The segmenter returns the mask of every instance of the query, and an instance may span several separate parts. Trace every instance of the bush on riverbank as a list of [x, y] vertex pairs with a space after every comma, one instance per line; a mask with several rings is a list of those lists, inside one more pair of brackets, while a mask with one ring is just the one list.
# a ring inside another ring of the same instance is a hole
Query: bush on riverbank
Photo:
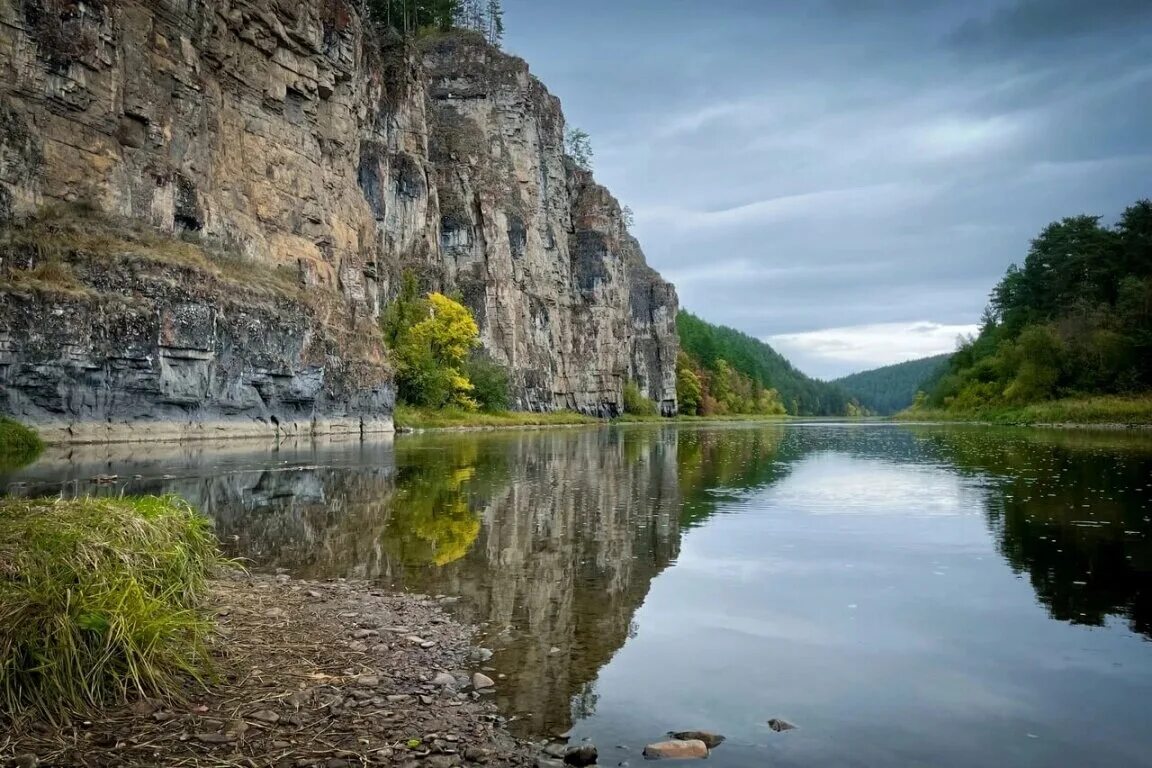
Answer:
[[0, 499], [0, 709], [10, 713], [33, 708], [49, 716], [68, 711], [80, 711], [135, 694], [164, 697], [187, 678], [202, 679], [210, 670], [206, 641], [212, 624], [203, 608], [208, 578], [225, 564], [208, 520], [175, 496], [113, 499]]
[[623, 390], [623, 410], [625, 414], [642, 417], [659, 415], [656, 404], [642, 393], [637, 383], [633, 381], [628, 381]]
[[1096, 396], [1063, 399], [1041, 402], [1023, 406], [989, 406], [964, 409], [954, 408], [932, 408], [923, 403], [897, 415], [898, 419], [912, 421], [977, 421], [1008, 424], [1152, 425], [1152, 396], [1125, 397], [1121, 396]]
[[8, 418], [0, 417], [0, 469], [22, 466], [31, 462], [43, 451], [43, 443], [35, 432], [19, 423]]

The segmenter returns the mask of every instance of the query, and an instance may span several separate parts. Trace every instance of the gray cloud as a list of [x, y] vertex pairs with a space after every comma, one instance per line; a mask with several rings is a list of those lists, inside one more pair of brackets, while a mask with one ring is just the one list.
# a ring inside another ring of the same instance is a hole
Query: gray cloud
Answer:
[[1021, 0], [996, 8], [986, 17], [969, 19], [950, 34], [948, 38], [958, 46], [982, 49], [994, 48], [1009, 55], [1015, 55], [1034, 46], [1063, 46], [1072, 42], [1095, 38], [1114, 43], [1115, 39], [1148, 34], [1145, 25], [1152, 21], [1152, 4], [1144, 0]]
[[[1085, 211], [1111, 217], [1152, 188], [1152, 3], [1145, 0], [829, 0], [822, 2], [587, 0], [580, 4], [506, 0], [509, 49], [523, 56], [563, 100], [569, 120], [593, 134], [598, 177], [636, 211], [636, 229], [652, 264], [676, 281], [686, 308], [763, 338], [788, 336], [790, 345], [817, 339], [811, 354], [789, 348], [801, 365], [828, 376], [867, 365], [821, 358], [839, 339], [811, 332], [883, 324], [895, 347], [913, 348], [907, 328], [918, 321], [956, 327], [976, 322], [991, 288], [1009, 263], [1023, 258], [1030, 238], [1049, 220]], [[870, 330], [859, 356], [875, 350], [878, 335]]]

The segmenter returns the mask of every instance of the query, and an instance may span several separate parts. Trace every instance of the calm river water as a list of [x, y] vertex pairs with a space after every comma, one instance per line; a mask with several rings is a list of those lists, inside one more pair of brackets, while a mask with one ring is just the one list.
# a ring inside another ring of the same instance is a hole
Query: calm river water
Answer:
[[[0, 476], [0, 486], [15, 494], [176, 492], [216, 519], [221, 537], [258, 566], [308, 577], [366, 577], [407, 590], [462, 597], [453, 609], [484, 628], [482, 642], [495, 650], [499, 702], [524, 734], [566, 731], [599, 745], [602, 765], [639, 764], [639, 749], [672, 729], [712, 729], [728, 736], [709, 764], [722, 766], [1152, 766], [1152, 434], [920, 426], [797, 424], [705, 427], [660, 426], [407, 436], [380, 443], [243, 443], [54, 449], [28, 469]], [[765, 722], [784, 717], [798, 729], [776, 734]], [[93, 485], [89, 477], [118, 474], [113, 485]]]

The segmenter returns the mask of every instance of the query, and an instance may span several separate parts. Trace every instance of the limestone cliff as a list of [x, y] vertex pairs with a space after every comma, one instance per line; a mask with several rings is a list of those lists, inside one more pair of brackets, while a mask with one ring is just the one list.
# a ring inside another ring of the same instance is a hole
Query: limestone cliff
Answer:
[[[415, 50], [369, 35], [351, 0], [0, 0], [0, 219], [20, 222], [31, 216], [50, 228], [61, 205], [91, 207], [107, 236], [94, 243], [85, 226], [56, 231], [51, 254], [27, 246], [35, 231], [4, 240], [0, 273], [0, 409], [37, 423], [53, 436], [89, 439], [266, 431], [365, 431], [390, 429], [392, 396], [386, 353], [370, 337], [376, 319], [397, 288], [403, 269], [414, 269], [427, 287], [459, 292], [476, 314], [488, 353], [511, 368], [515, 403], [522, 408], [617, 412], [625, 380], [632, 379], [667, 412], [675, 411], [676, 292], [645, 265], [639, 246], [626, 231], [617, 201], [564, 156], [561, 107], [520, 61], [463, 32], [439, 37]], [[168, 264], [168, 248], [119, 234], [138, 226], [192, 243], [200, 257]], [[271, 274], [279, 278], [259, 299], [252, 286]]]

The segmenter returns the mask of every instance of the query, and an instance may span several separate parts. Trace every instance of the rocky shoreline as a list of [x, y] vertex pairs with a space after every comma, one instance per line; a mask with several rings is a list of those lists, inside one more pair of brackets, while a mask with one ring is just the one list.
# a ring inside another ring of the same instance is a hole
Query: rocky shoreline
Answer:
[[450, 599], [387, 593], [366, 582], [304, 582], [284, 576], [244, 575], [217, 582], [213, 594], [219, 625], [215, 643], [218, 679], [205, 686], [190, 684], [177, 701], [139, 700], [127, 706], [56, 724], [26, 719], [0, 723], [0, 764], [20, 766], [275, 766], [279, 768], [349, 768], [353, 766], [402, 766], [406, 768], [452, 768], [471, 765], [534, 766], [539, 747], [511, 736], [486, 693], [497, 685], [498, 672], [485, 666], [487, 654], [471, 645], [471, 630], [452, 619], [442, 607]]

